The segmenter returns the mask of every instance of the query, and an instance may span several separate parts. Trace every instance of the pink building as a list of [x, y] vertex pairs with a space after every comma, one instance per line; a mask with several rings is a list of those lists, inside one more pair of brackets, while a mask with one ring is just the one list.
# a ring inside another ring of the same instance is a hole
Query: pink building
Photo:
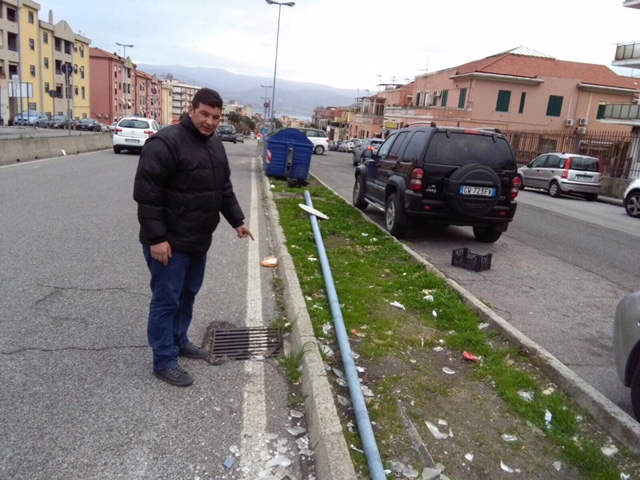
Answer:
[[135, 69], [135, 64], [131, 63], [129, 58], [125, 59], [114, 53], [110, 53], [99, 48], [90, 48], [90, 57], [91, 79], [90, 87], [91, 93], [91, 117], [99, 119], [102, 123], [109, 124], [124, 116], [135, 115], [153, 118], [157, 120], [162, 120], [162, 104], [161, 100], [162, 82], [145, 72]]
[[629, 132], [629, 126], [613, 124], [605, 118], [606, 105], [633, 102], [640, 92], [637, 80], [618, 75], [606, 66], [558, 60], [523, 47], [511, 50], [455, 67], [417, 76], [413, 82], [403, 85], [382, 85], [383, 89], [376, 95], [363, 99], [350, 125], [351, 135], [356, 137], [384, 135], [390, 131], [414, 122], [435, 122], [441, 126], [497, 127], [503, 130], [560, 131], [582, 135], [601, 132]]
[[90, 58], [91, 80], [90, 86], [91, 94], [91, 117], [99, 119], [103, 123], [109, 124], [113, 122], [124, 115], [125, 110], [123, 89], [124, 71], [124, 59], [116, 54], [110, 53], [98, 48], [90, 47]]

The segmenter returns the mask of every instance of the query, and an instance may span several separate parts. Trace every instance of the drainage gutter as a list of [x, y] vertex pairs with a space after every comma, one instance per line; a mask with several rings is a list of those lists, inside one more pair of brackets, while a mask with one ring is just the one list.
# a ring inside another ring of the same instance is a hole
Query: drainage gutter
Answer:
[[[330, 304], [337, 339], [354, 410], [361, 440], [372, 480], [379, 480], [386, 479], [386, 477], [366, 406], [359, 378], [357, 372], [343, 318], [330, 267], [320, 231], [316, 215], [311, 214], [310, 218]], [[304, 192], [307, 206], [314, 208], [309, 191]]]

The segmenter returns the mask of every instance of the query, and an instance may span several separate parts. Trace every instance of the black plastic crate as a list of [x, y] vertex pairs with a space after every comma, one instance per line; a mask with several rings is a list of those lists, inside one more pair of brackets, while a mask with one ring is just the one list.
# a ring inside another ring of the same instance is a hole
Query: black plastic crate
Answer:
[[451, 264], [454, 266], [461, 267], [478, 272], [490, 269], [491, 265], [492, 255], [491, 253], [484, 255], [475, 254], [469, 251], [467, 247], [453, 250]]

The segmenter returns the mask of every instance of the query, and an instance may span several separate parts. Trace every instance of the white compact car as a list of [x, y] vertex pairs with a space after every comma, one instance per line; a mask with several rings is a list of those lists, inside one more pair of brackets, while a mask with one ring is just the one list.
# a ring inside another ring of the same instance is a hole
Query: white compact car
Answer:
[[153, 119], [138, 117], [123, 117], [117, 124], [113, 132], [113, 150], [117, 155], [123, 150], [135, 151], [139, 153], [147, 139], [154, 134], [160, 129], [159, 124]]

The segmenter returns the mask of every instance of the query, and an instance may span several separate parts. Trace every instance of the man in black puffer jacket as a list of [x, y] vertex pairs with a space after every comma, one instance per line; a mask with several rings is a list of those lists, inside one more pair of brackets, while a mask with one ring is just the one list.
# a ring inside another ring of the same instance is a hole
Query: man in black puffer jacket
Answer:
[[189, 107], [189, 114], [179, 124], [164, 128], [148, 139], [141, 153], [134, 183], [134, 199], [138, 204], [139, 237], [150, 273], [152, 294], [147, 330], [149, 343], [153, 350], [153, 371], [156, 376], [173, 385], [186, 386], [193, 384], [193, 378], [178, 365], [178, 356], [204, 360], [209, 352], [192, 344], [187, 334], [192, 318], [195, 298], [203, 282], [207, 253], [221, 214], [237, 232], [239, 238], [253, 237], [252, 231], [244, 224], [244, 216], [236, 198], [230, 178], [230, 168], [224, 147], [215, 135], [221, 116], [223, 101], [216, 91], [204, 87], [195, 94]]

